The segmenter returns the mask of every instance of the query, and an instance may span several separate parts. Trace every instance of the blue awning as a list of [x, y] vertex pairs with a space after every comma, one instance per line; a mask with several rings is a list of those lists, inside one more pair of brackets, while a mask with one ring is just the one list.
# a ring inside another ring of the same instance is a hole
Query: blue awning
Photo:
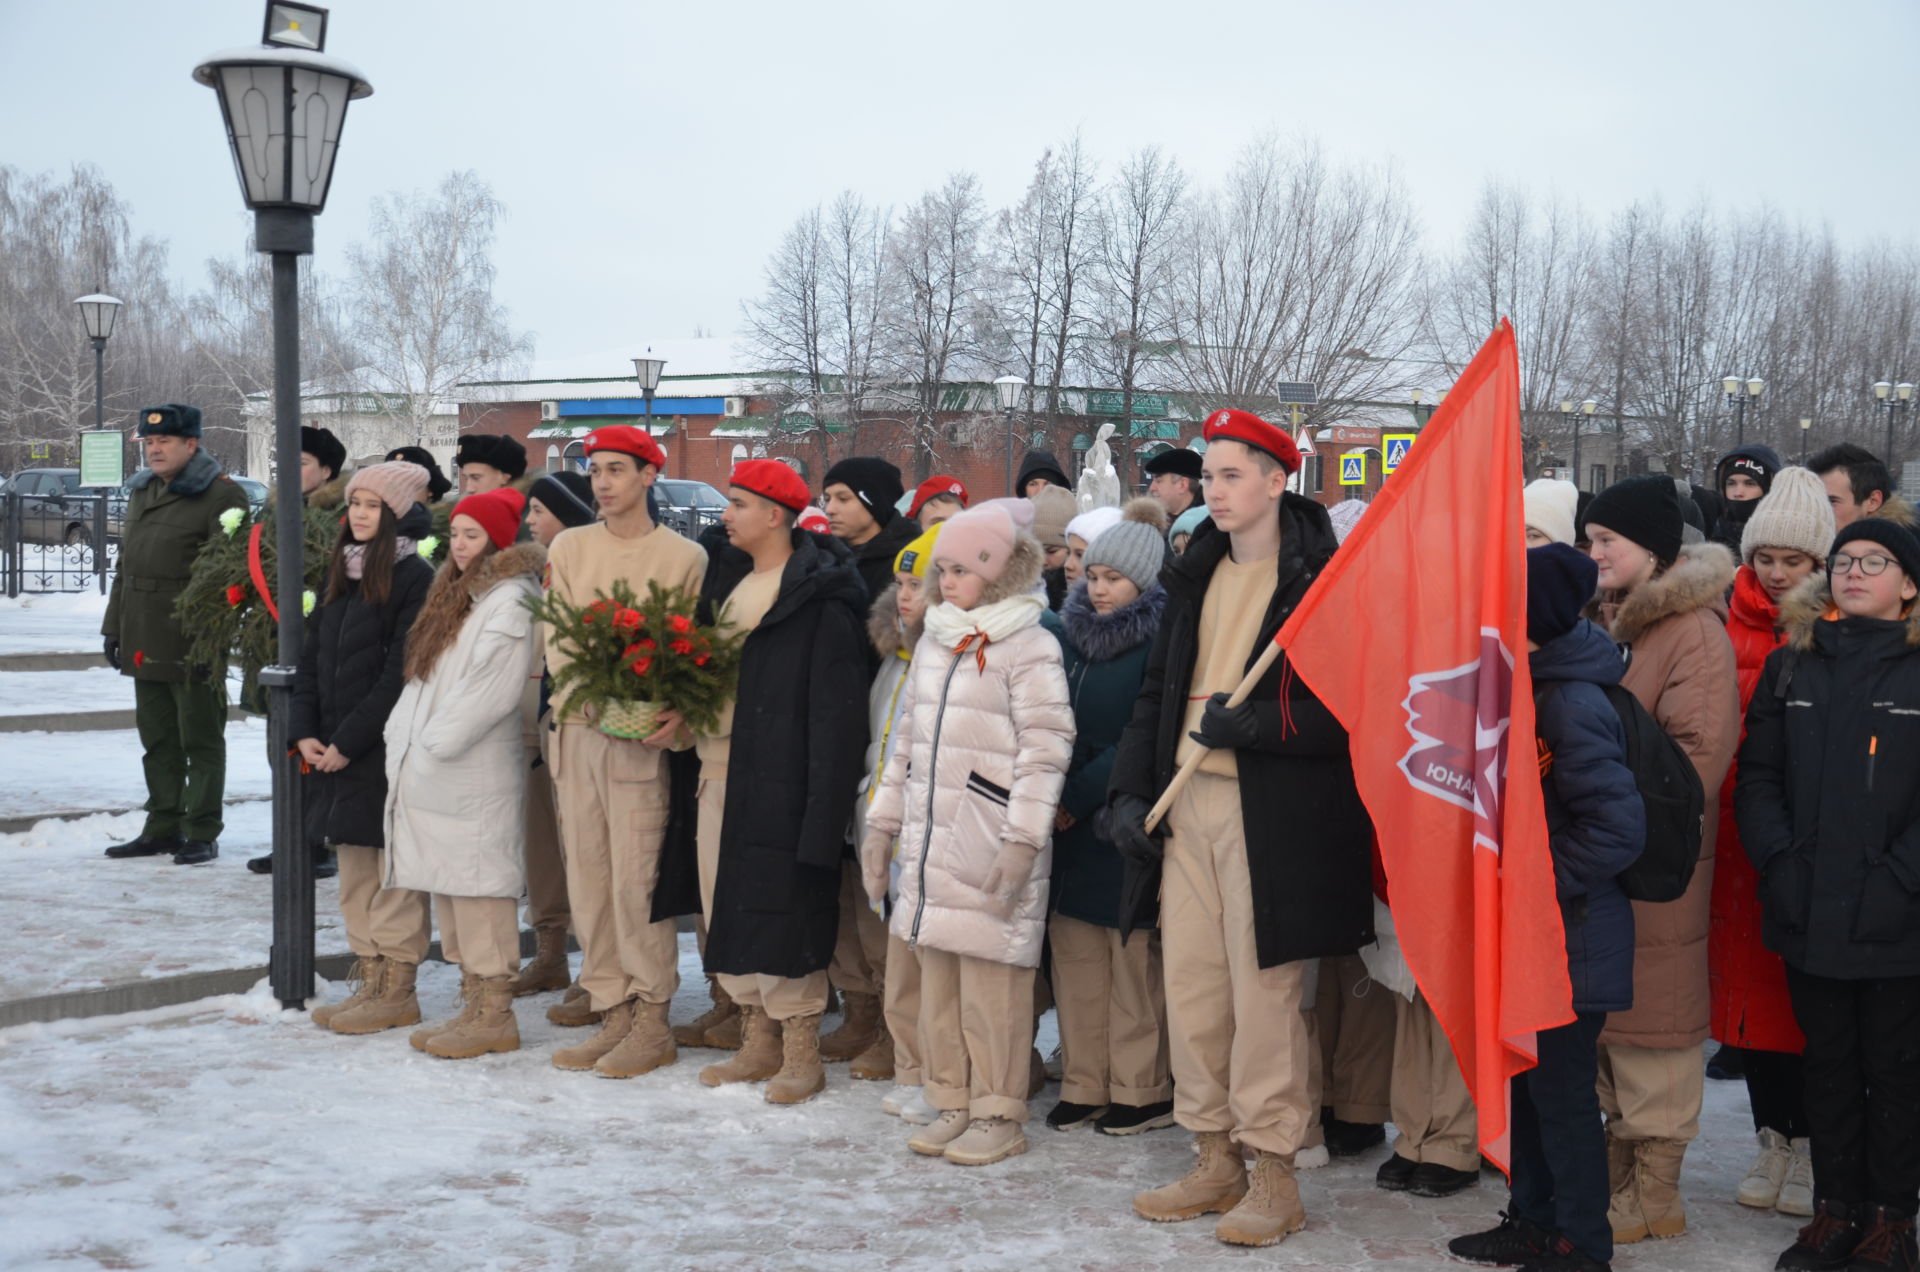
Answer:
[[[646, 414], [644, 399], [637, 397], [629, 399], [593, 399], [559, 400], [558, 413], [561, 417], [582, 416], [642, 416]], [[657, 416], [688, 415], [725, 415], [725, 401], [724, 397], [673, 397], [657, 396], [652, 403], [652, 415]]]

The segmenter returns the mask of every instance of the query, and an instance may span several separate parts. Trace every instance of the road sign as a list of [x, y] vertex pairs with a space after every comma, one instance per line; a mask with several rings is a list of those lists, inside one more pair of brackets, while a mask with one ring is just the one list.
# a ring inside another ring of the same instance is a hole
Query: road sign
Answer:
[[118, 430], [85, 430], [80, 433], [80, 487], [119, 487], [124, 480], [124, 435]]
[[1366, 457], [1364, 453], [1353, 453], [1340, 456], [1340, 473], [1339, 484], [1343, 486], [1363, 486], [1366, 482]]
[[1386, 474], [1391, 474], [1403, 463], [1418, 434], [1387, 434], [1382, 437], [1383, 454], [1382, 471]]

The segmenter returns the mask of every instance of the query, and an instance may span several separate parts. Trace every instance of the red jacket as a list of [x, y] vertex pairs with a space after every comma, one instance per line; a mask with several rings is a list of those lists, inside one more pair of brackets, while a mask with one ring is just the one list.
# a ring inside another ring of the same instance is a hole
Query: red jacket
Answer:
[[[1791, 1009], [1782, 959], [1762, 945], [1758, 878], [1744, 850], [1731, 807], [1737, 772], [1730, 770], [1720, 794], [1721, 810], [1711, 902], [1709, 961], [1712, 1036], [1725, 1044], [1758, 1050], [1801, 1053], [1805, 1040]], [[1777, 627], [1778, 611], [1750, 566], [1742, 566], [1736, 575], [1727, 627], [1735, 652], [1742, 718], [1759, 681], [1764, 660], [1784, 639]]]

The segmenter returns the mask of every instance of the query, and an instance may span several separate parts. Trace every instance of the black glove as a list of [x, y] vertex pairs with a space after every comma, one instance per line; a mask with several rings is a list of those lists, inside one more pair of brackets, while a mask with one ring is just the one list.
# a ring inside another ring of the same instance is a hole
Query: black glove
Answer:
[[1164, 821], [1151, 833], [1146, 830], [1145, 822], [1152, 805], [1142, 797], [1123, 792], [1113, 792], [1100, 815], [1102, 832], [1124, 859], [1145, 869], [1158, 868], [1163, 855], [1165, 830]]
[[117, 671], [121, 669], [120, 642], [118, 638], [113, 636], [103, 636], [103, 654], [110, 666]]
[[1200, 729], [1189, 734], [1194, 741], [1211, 749], [1250, 749], [1257, 743], [1258, 723], [1252, 703], [1244, 702], [1237, 706], [1227, 706], [1229, 694], [1219, 693], [1210, 697], [1205, 705]]

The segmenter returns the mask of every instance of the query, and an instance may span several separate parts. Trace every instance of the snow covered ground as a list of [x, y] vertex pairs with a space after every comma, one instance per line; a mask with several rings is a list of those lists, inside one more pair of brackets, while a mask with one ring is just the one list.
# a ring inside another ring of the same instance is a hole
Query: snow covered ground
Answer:
[[[409, 1049], [405, 1029], [355, 1040], [321, 1030], [256, 992], [138, 1016], [23, 1026], [0, 1033], [0, 1209], [0, 1266], [255, 1269], [855, 1269], [1443, 1268], [1445, 1238], [1492, 1223], [1506, 1191], [1492, 1176], [1460, 1198], [1429, 1202], [1371, 1186], [1382, 1151], [1303, 1175], [1309, 1229], [1268, 1252], [1233, 1251], [1212, 1240], [1210, 1220], [1153, 1226], [1128, 1212], [1130, 1194], [1181, 1175], [1191, 1160], [1181, 1131], [1123, 1139], [1049, 1132], [1038, 1122], [1057, 1090], [1035, 1099], [1030, 1152], [993, 1168], [967, 1169], [913, 1156], [903, 1145], [911, 1129], [877, 1110], [884, 1084], [850, 1082], [844, 1066], [830, 1066], [828, 1092], [798, 1109], [773, 1109], [754, 1087], [701, 1088], [695, 1074], [721, 1053], [684, 1051], [677, 1066], [625, 1083], [554, 1070], [547, 1054], [578, 1033], [553, 1029], [540, 1013], [553, 994], [520, 1005], [523, 1051], [466, 1062], [440, 1061]], [[1792, 1238], [1794, 1221], [1744, 1210], [1730, 1200], [1753, 1147], [1740, 1084], [1709, 1083], [1707, 1112], [1686, 1175], [1693, 1235], [1623, 1249], [1615, 1266], [1633, 1272], [1765, 1269]], [[434, 964], [421, 977], [429, 1019], [453, 1011], [454, 969]], [[675, 1020], [697, 1013], [705, 993], [689, 937]]]
[[[0, 817], [18, 817], [77, 811], [133, 808], [142, 805], [147, 798], [141, 762], [142, 749], [135, 730], [66, 733], [0, 733]], [[267, 766], [265, 720], [252, 717], [227, 723], [227, 799], [269, 795], [271, 775]], [[0, 864], [7, 858], [9, 838], [0, 835]], [[0, 685], [31, 673], [0, 673]]]
[[[41, 822], [29, 831], [0, 838], [0, 999], [13, 999], [181, 973], [264, 965], [271, 945], [271, 879], [245, 870], [246, 859], [270, 851], [270, 804], [263, 802], [229, 804], [219, 859], [203, 867], [177, 867], [168, 856], [111, 861], [101, 855], [106, 845], [132, 838], [144, 824], [142, 813]], [[316, 948], [322, 954], [346, 951], [334, 880], [316, 883]]]
[[134, 707], [134, 681], [104, 664], [100, 667], [77, 671], [29, 672], [10, 671], [0, 672], [0, 716], [64, 712], [83, 712], [129, 710]]
[[101, 648], [100, 627], [108, 599], [96, 591], [56, 595], [31, 595], [13, 599], [0, 598], [0, 653], [19, 653], [97, 651]]

